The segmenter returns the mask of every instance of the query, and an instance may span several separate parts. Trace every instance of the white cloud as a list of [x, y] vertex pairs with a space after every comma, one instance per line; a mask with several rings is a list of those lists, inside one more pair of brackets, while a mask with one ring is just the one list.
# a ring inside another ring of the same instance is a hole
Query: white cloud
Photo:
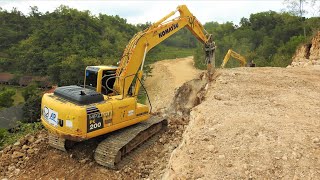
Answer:
[[216, 21], [220, 22], [233, 21], [234, 23], [238, 23], [242, 17], [249, 17], [251, 13], [271, 10], [278, 11], [285, 8], [282, 3], [282, 0], [248, 0], [244, 1], [240, 0], [230, 0], [224, 1], [220, 0], [206, 1], [14, 1], [0, 1], [0, 5], [3, 9], [10, 10], [14, 7], [26, 14], [30, 11], [30, 6], [38, 6], [40, 12], [44, 12], [48, 11], [51, 12], [62, 4], [80, 10], [88, 10], [92, 12], [92, 14], [99, 14], [99, 13], [111, 15], [118, 15], [126, 19], [130, 23], [135, 24], [139, 23], [152, 22], [156, 21], [175, 9], [180, 4], [186, 4], [192, 13], [203, 23], [211, 21]]

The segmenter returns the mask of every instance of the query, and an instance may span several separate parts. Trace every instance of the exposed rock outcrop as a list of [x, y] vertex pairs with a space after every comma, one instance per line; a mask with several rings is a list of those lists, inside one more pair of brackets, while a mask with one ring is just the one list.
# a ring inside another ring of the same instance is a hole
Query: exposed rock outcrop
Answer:
[[297, 49], [293, 57], [292, 58], [292, 64], [287, 67], [306, 67], [312, 65], [320, 65], [320, 31], [312, 38], [311, 43], [302, 45], [298, 48]]

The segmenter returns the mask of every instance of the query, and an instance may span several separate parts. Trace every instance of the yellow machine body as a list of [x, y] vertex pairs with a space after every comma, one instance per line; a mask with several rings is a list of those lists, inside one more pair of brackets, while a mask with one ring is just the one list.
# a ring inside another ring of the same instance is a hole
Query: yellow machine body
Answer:
[[[42, 108], [41, 120], [44, 126], [53, 133], [58, 135], [63, 138], [75, 141], [80, 141], [88, 139], [114, 131], [148, 119], [149, 117], [149, 106], [137, 103], [137, 97], [128, 97], [124, 99], [122, 95], [113, 96], [103, 95], [103, 101], [96, 103], [85, 105], [81, 105], [73, 103], [51, 93], [48, 93], [43, 95], [41, 110]], [[115, 70], [117, 69], [107, 66], [90, 66], [97, 69], [98, 78], [97, 82], [101, 82], [103, 71], [110, 70]], [[97, 91], [101, 93], [102, 90], [101, 83], [96, 83]]]

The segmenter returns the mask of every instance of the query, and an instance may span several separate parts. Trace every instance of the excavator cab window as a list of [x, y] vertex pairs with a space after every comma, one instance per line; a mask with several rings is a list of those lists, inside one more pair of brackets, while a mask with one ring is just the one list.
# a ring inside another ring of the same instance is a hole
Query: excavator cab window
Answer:
[[86, 70], [86, 75], [85, 84], [88, 88], [92, 89], [96, 90], [95, 89], [97, 85], [97, 78], [98, 72], [89, 70]]
[[107, 95], [111, 93], [113, 93], [113, 87], [115, 82], [116, 70], [105, 70], [103, 71], [102, 80], [102, 86], [101, 93]]

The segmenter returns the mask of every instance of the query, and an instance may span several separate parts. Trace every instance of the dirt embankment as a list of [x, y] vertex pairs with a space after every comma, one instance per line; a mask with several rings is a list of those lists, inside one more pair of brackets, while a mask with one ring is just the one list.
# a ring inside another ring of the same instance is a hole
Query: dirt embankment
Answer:
[[259, 179], [320, 179], [320, 71], [320, 67], [313, 66], [312, 68], [296, 68], [292, 69], [282, 68], [245, 68], [225, 69], [208, 90], [206, 100], [192, 110], [189, 124], [183, 135], [183, 140], [179, 146], [171, 155], [167, 171], [163, 179], [246, 179], [250, 178]]

